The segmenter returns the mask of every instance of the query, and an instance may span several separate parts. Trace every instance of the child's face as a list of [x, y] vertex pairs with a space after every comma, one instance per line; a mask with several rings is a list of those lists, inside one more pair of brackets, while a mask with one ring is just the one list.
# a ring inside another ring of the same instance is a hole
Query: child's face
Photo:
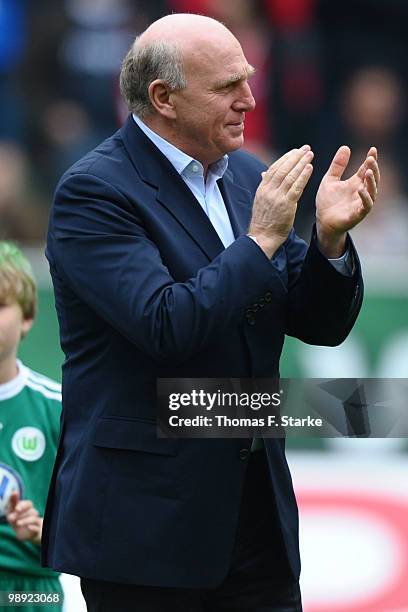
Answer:
[[0, 303], [0, 362], [16, 354], [18, 345], [23, 335], [25, 335], [29, 330], [32, 324], [32, 320], [24, 320], [22, 310], [18, 303], [14, 302], [10, 304], [6, 304]]

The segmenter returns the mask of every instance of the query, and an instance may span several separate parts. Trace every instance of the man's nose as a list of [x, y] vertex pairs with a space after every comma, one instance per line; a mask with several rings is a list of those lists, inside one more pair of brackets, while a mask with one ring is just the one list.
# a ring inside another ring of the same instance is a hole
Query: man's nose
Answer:
[[256, 103], [254, 98], [250, 87], [247, 82], [242, 84], [242, 88], [240, 91], [240, 95], [234, 103], [233, 105], [233, 109], [239, 112], [249, 112], [255, 109]]

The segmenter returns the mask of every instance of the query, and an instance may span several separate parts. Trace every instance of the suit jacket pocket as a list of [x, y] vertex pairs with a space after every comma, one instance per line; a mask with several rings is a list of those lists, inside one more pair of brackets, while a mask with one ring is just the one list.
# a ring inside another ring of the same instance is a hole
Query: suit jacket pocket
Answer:
[[156, 422], [124, 418], [110, 417], [99, 417], [95, 427], [91, 435], [91, 441], [94, 446], [105, 448], [146, 452], [161, 455], [172, 456], [176, 456], [178, 452], [180, 444], [180, 439], [166, 438], [157, 438]]

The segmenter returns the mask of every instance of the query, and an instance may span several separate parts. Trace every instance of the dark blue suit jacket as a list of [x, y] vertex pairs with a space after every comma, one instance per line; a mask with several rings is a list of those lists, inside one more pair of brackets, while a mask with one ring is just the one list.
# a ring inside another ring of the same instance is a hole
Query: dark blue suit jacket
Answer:
[[[309, 343], [334, 345], [343, 341], [355, 321], [362, 299], [362, 282], [355, 252], [356, 272], [351, 278], [339, 274], [317, 249], [314, 237], [309, 248], [292, 233], [271, 262], [246, 234], [254, 195], [265, 166], [245, 152], [231, 153], [227, 172], [219, 183], [237, 240], [225, 250], [204, 211], [173, 167], [130, 118], [123, 128], [77, 163], [60, 179], [51, 213], [47, 250], [53, 282], [65, 361], [63, 367], [63, 409], [61, 437], [45, 517], [43, 537], [44, 562], [55, 569], [85, 577], [140, 584], [185, 587], [210, 587], [221, 583], [229, 567], [247, 462], [240, 459], [240, 449], [250, 448], [251, 440], [198, 440], [156, 439], [156, 377], [276, 377], [285, 333]], [[299, 573], [297, 508], [284, 452], [284, 441], [268, 439], [265, 444], [281, 528], [294, 576]]]

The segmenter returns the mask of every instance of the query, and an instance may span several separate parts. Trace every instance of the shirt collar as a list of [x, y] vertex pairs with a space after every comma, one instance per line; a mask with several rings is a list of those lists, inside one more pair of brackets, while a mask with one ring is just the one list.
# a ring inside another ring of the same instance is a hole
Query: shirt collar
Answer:
[[18, 373], [13, 379], [7, 382], [0, 385], [0, 401], [6, 400], [11, 398], [19, 394], [24, 387], [26, 383], [27, 377], [27, 368], [23, 365], [21, 361], [17, 359]]
[[[157, 147], [170, 162], [179, 174], [187, 178], [203, 177], [204, 171], [202, 164], [176, 147], [152, 130], [138, 117], [134, 114], [132, 114], [133, 119], [139, 127], [144, 133]], [[209, 174], [212, 174], [216, 180], [222, 177], [227, 169], [228, 165], [228, 154], [224, 156], [209, 166]]]

